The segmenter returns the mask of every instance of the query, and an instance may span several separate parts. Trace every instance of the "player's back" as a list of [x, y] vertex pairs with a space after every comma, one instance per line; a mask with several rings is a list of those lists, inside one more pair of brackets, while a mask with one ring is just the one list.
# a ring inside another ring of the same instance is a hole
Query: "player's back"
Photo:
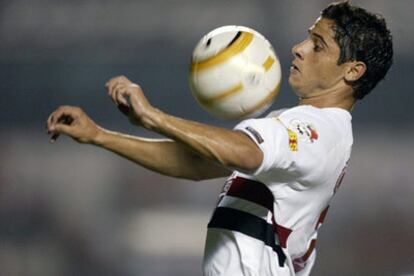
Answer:
[[254, 172], [236, 172], [227, 180], [224, 191], [210, 222], [206, 244], [204, 267], [204, 275], [296, 275], [308, 275], [315, 258], [315, 247], [317, 231], [325, 216], [329, 203], [350, 156], [352, 141], [351, 115], [345, 110], [337, 108], [325, 108], [321, 109], [310, 106], [300, 106], [272, 113], [267, 118], [246, 120], [234, 128], [247, 134], [262, 150], [264, 158], [260, 167]]

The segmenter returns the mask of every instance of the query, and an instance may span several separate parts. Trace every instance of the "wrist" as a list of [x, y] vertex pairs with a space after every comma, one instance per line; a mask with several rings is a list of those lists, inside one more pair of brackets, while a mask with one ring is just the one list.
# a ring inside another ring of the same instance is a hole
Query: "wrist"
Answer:
[[160, 122], [164, 121], [163, 120], [164, 113], [158, 109], [154, 108], [151, 108], [149, 112], [146, 113], [143, 117], [141, 121], [143, 126], [147, 129], [153, 131], [157, 131], [159, 128]]
[[106, 138], [109, 133], [109, 131], [104, 129], [100, 127], [97, 127], [97, 129], [96, 133], [92, 138], [90, 144], [92, 144], [98, 146], [103, 146], [105, 142]]

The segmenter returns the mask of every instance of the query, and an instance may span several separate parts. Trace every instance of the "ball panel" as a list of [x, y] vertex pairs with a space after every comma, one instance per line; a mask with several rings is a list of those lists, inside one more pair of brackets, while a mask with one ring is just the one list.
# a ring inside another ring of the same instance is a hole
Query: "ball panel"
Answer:
[[224, 49], [215, 55], [205, 60], [199, 61], [193, 61], [190, 69], [192, 73], [199, 70], [205, 70], [220, 64], [227, 61], [227, 60], [240, 53], [249, 46], [253, 39], [253, 33], [241, 32], [240, 36]]
[[200, 98], [208, 99], [217, 97], [224, 93], [233, 87], [241, 82], [242, 74], [240, 68], [246, 66], [246, 60], [239, 55], [237, 55], [229, 60], [229, 61], [218, 66], [212, 68], [208, 70], [204, 70], [200, 72], [190, 72], [190, 81], [193, 82], [193, 88], [196, 88], [195, 94], [199, 95]]

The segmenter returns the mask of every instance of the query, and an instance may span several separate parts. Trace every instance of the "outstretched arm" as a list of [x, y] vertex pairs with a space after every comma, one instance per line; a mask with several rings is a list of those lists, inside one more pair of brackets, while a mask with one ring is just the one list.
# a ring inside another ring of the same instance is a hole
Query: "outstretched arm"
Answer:
[[169, 139], [148, 139], [107, 131], [102, 131], [100, 135], [95, 139], [95, 144], [111, 151], [136, 163], [146, 168], [159, 173], [169, 176], [194, 180], [203, 180], [228, 176], [232, 172], [224, 167], [219, 165], [214, 162], [205, 159], [196, 154], [181, 144]]
[[231, 173], [228, 169], [213, 162], [202, 158], [183, 145], [174, 141], [166, 139], [146, 139], [110, 131], [104, 129], [98, 126], [78, 107], [62, 106], [52, 113], [47, 122], [47, 127], [49, 132], [54, 135], [62, 133], [71, 137], [75, 140], [81, 143], [92, 144], [104, 148], [130, 160], [142, 166], [159, 173], [174, 177], [196, 180], [202, 180], [227, 176]]
[[103, 147], [154, 171], [171, 176], [200, 180], [229, 175], [230, 170], [236, 169], [247, 172], [253, 171], [259, 167], [263, 159], [263, 153], [259, 148], [248, 136], [241, 132], [225, 129], [182, 119], [168, 115], [151, 106], [138, 85], [134, 84], [125, 77], [121, 76], [111, 79], [106, 85], [109, 95], [123, 113], [128, 116], [129, 120], [133, 123], [164, 135], [173, 140], [151, 140], [129, 136], [104, 130], [96, 125], [80, 108], [64, 106], [59, 108], [51, 114], [48, 120], [48, 131], [55, 136], [61, 133], [67, 134], [79, 142], [93, 144]]
[[178, 118], [164, 113], [152, 106], [145, 97], [141, 89], [138, 85], [134, 84], [124, 76], [120, 76], [112, 79], [107, 84], [108, 94], [118, 106], [129, 118], [133, 123], [144, 127], [149, 130], [154, 131], [172, 139], [186, 146], [204, 158], [215, 162], [225, 167], [237, 169], [248, 172], [253, 171], [259, 167], [263, 159], [263, 155], [260, 149], [248, 136], [241, 132], [226, 129], [212, 126]]

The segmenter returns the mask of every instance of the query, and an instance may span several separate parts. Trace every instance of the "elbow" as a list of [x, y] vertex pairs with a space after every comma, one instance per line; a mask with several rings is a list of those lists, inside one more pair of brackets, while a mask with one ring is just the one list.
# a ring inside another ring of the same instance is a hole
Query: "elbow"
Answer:
[[253, 156], [255, 157], [250, 156], [245, 159], [249, 159], [242, 165], [244, 166], [240, 168], [243, 170], [249, 172], [253, 172], [257, 170], [260, 166], [262, 163], [263, 159], [263, 155], [262, 154], [259, 156]]
[[237, 155], [237, 160], [236, 160], [227, 166], [232, 167], [245, 172], [253, 172], [257, 170], [259, 168], [263, 161], [263, 155], [262, 151], [258, 148], [257, 148], [253, 150], [249, 150], [243, 153], [244, 154]]

